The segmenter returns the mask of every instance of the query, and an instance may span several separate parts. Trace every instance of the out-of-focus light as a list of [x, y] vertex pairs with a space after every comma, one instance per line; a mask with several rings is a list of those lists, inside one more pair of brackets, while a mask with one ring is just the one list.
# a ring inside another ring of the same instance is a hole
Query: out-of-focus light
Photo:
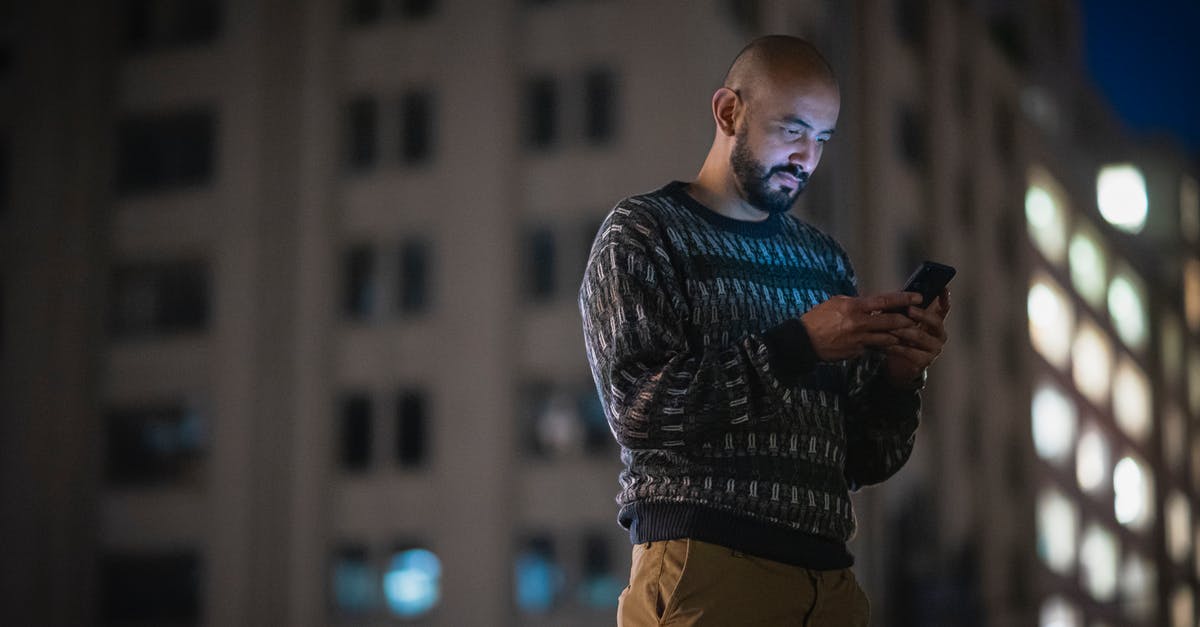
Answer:
[[1027, 300], [1027, 312], [1029, 319], [1029, 332], [1033, 346], [1046, 360], [1057, 367], [1065, 369], [1068, 364], [1074, 319], [1073, 309], [1065, 293], [1046, 277], [1037, 277], [1032, 281]]
[[1135, 440], [1144, 441], [1150, 433], [1152, 400], [1149, 381], [1143, 371], [1128, 356], [1123, 356], [1118, 363], [1113, 380], [1113, 413], [1119, 426]]
[[1076, 455], [1076, 476], [1081, 489], [1087, 492], [1094, 492], [1104, 485], [1108, 475], [1110, 460], [1110, 454], [1108, 445], [1101, 432], [1091, 428], [1080, 438]]
[[1052, 570], [1060, 574], [1068, 574], [1074, 569], [1076, 554], [1076, 542], [1079, 516], [1077, 506], [1055, 489], [1044, 489], [1039, 496], [1037, 506], [1037, 551], [1046, 565]]
[[1148, 199], [1144, 177], [1138, 168], [1130, 164], [1108, 165], [1100, 170], [1097, 180], [1097, 202], [1102, 217], [1113, 226], [1126, 232], [1136, 234], [1143, 229], [1148, 211]]
[[1176, 588], [1172, 596], [1171, 603], [1171, 623], [1172, 627], [1195, 627], [1194, 616], [1194, 598], [1192, 590], [1187, 584], [1180, 584]]
[[1146, 468], [1132, 457], [1124, 457], [1116, 464], [1113, 474], [1114, 500], [1114, 512], [1119, 523], [1140, 530], [1145, 528], [1153, 513], [1151, 500], [1153, 493], [1151, 479]]
[[1064, 462], [1070, 454], [1077, 427], [1077, 414], [1075, 405], [1061, 390], [1050, 384], [1042, 384], [1034, 394], [1031, 405], [1032, 426], [1035, 448], [1041, 458], [1054, 462]]
[[1066, 218], [1062, 209], [1050, 192], [1038, 185], [1031, 185], [1027, 190], [1025, 198], [1025, 211], [1029, 235], [1037, 247], [1048, 260], [1061, 264], [1066, 250]]
[[1110, 341], [1094, 323], [1084, 320], [1079, 323], [1079, 329], [1072, 347], [1072, 367], [1073, 379], [1077, 388], [1098, 407], [1105, 407], [1109, 399], [1112, 372], [1113, 350]]
[[1193, 258], [1186, 261], [1184, 269], [1184, 294], [1185, 314], [1189, 329], [1193, 332], [1200, 332], [1200, 259]]
[[1123, 342], [1130, 347], [1137, 350], [1144, 348], [1147, 338], [1146, 316], [1142, 291], [1131, 275], [1123, 272], [1114, 277], [1109, 286], [1107, 298], [1109, 312], [1118, 334]]
[[1130, 618], [1141, 621], [1147, 620], [1153, 613], [1157, 606], [1157, 581], [1153, 567], [1146, 558], [1139, 553], [1131, 553], [1126, 556], [1121, 573], [1121, 587], [1122, 605]]
[[1104, 303], [1107, 277], [1107, 259], [1093, 236], [1080, 231], [1071, 236], [1068, 253], [1072, 283], [1082, 297], [1095, 307], [1102, 307]]
[[1195, 179], [1185, 175], [1181, 178], [1180, 193], [1180, 221], [1181, 231], [1187, 241], [1194, 243], [1200, 241], [1200, 187]]
[[519, 554], [516, 560], [514, 578], [516, 602], [521, 611], [533, 613], [543, 613], [552, 609], [558, 599], [563, 587], [564, 573], [550, 552], [533, 547]]
[[1114, 535], [1099, 525], [1094, 523], [1088, 527], [1083, 536], [1080, 551], [1080, 562], [1083, 580], [1090, 594], [1099, 601], [1111, 601], [1115, 596], [1117, 585], [1119, 549]]
[[440, 561], [434, 553], [425, 549], [410, 549], [394, 553], [383, 581], [384, 591], [388, 606], [393, 614], [403, 617], [413, 617], [420, 616], [430, 611], [439, 602], [441, 567]]
[[1070, 604], [1060, 596], [1051, 596], [1044, 601], [1040, 611], [1039, 622], [1039, 627], [1080, 627], [1081, 623], [1079, 610]]
[[1167, 500], [1165, 509], [1166, 521], [1166, 536], [1168, 552], [1172, 559], [1179, 563], [1183, 563], [1187, 558], [1191, 550], [1192, 529], [1191, 522], [1191, 508], [1186, 496], [1178, 490], [1172, 490]]

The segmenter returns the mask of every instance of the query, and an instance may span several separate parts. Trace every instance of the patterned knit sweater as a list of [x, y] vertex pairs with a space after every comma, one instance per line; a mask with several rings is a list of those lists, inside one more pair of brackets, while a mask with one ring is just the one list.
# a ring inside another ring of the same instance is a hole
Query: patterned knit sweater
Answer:
[[579, 296], [589, 363], [625, 468], [620, 476], [619, 521], [638, 543], [686, 537], [711, 542], [775, 560], [821, 570], [847, 567], [854, 562], [844, 545], [854, 534], [856, 522], [848, 492], [887, 479], [903, 465], [912, 451], [920, 412], [920, 393], [892, 389], [881, 374], [882, 357], [873, 352], [853, 361], [819, 362], [798, 316], [834, 295], [856, 295], [856, 280], [846, 253], [830, 236], [788, 214], [774, 215], [761, 222], [738, 221], [715, 213], [686, 194], [684, 183], [674, 182], [656, 191], [620, 201], [603, 222], [592, 248]]

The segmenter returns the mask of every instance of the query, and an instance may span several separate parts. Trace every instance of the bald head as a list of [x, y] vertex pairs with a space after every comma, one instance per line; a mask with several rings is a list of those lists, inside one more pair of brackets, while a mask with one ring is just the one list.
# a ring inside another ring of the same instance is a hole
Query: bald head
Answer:
[[769, 35], [752, 40], [735, 58], [724, 79], [723, 86], [740, 94], [742, 98], [752, 101], [759, 95], [781, 85], [806, 85], [832, 87], [836, 90], [837, 84], [831, 67], [814, 45], [800, 38], [784, 35]]

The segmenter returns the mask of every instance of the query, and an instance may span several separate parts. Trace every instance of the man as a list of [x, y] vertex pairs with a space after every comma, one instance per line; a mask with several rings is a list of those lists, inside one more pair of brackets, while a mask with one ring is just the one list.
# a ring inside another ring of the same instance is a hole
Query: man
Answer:
[[711, 103], [716, 130], [711, 148], [695, 182], [674, 182], [656, 191], [622, 200], [604, 221], [592, 249], [580, 294], [588, 359], [622, 458], [619, 520], [634, 544], [630, 586], [620, 595], [619, 625], [868, 625], [869, 603], [850, 570], [854, 560], [845, 545], [856, 529], [849, 492], [890, 478], [910, 456], [917, 428], [925, 370], [942, 351], [950, 295], [945, 291], [928, 310], [915, 308], [921, 297], [902, 292], [859, 298], [849, 257], [832, 238], [787, 213], [819, 163], [823, 148], [834, 132], [841, 99], [831, 69], [813, 46], [794, 37], [772, 36], [756, 39], [738, 55]]

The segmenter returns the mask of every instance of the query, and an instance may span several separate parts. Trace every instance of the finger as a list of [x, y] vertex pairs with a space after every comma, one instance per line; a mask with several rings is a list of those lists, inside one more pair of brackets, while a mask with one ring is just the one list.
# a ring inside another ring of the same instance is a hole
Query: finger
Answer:
[[861, 344], [866, 347], [873, 348], [887, 348], [899, 345], [901, 339], [890, 333], [867, 333], [862, 336], [861, 340]]
[[891, 333], [900, 339], [902, 345], [918, 348], [935, 354], [940, 352], [945, 342], [932, 334], [919, 328], [913, 328], [896, 330]]
[[900, 344], [885, 347], [886, 354], [895, 355], [903, 358], [911, 362], [917, 367], [922, 369], [927, 368], [931, 365], [936, 357], [935, 354]]
[[916, 324], [913, 320], [903, 314], [897, 313], [882, 313], [864, 318], [861, 324], [861, 328], [866, 331], [888, 331], [896, 329], [912, 327]]
[[902, 309], [907, 306], [921, 303], [921, 295], [911, 292], [906, 292], [900, 291], [859, 298], [858, 301], [861, 309], [866, 312], [887, 310], [892, 309]]
[[910, 307], [906, 313], [908, 317], [918, 324], [923, 326], [934, 335], [939, 336], [944, 334], [944, 318], [937, 313], [915, 307]]
[[929, 308], [937, 315], [943, 319], [945, 319], [949, 313], [951, 308], [950, 292], [948, 288], [944, 288], [935, 300], [934, 305]]

